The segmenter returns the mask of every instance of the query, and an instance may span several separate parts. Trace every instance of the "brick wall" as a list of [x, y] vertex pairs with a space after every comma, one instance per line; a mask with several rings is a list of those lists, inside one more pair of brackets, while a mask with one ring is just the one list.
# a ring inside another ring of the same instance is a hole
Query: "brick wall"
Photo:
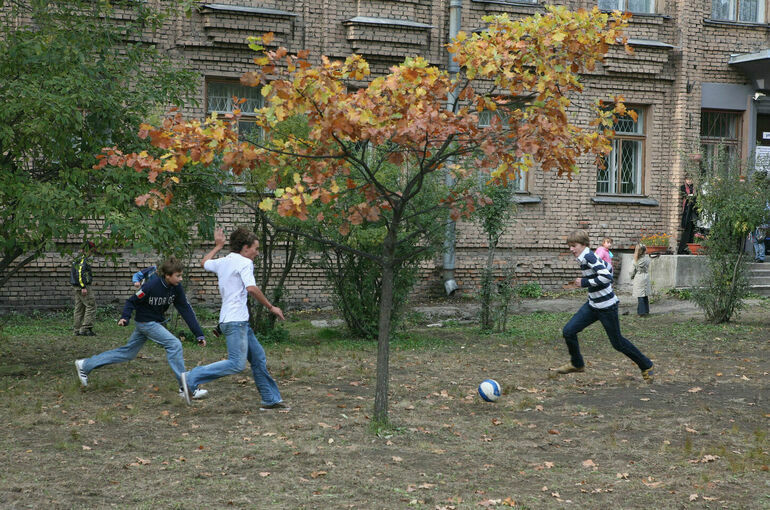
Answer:
[[[615, 251], [630, 251], [643, 229], [670, 233], [675, 244], [679, 222], [678, 186], [683, 180], [682, 157], [698, 139], [700, 119], [700, 94], [702, 82], [746, 83], [748, 78], [726, 64], [730, 54], [768, 49], [767, 25], [717, 23], [709, 20], [711, 1], [658, 0], [657, 15], [634, 15], [627, 35], [636, 42], [633, 56], [612, 48], [605, 64], [584, 77], [586, 100], [622, 93], [628, 104], [644, 107], [646, 113], [643, 194], [652, 205], [629, 202], [617, 204], [596, 203], [596, 168], [587, 159], [572, 180], [535, 170], [527, 178], [527, 203], [520, 204], [517, 217], [503, 237], [499, 251], [500, 259], [512, 259], [520, 282], [537, 281], [545, 288], [558, 288], [575, 277], [575, 265], [564, 245], [567, 232], [577, 227], [588, 229], [594, 243], [606, 235], [615, 239]], [[201, 118], [205, 113], [205, 81], [207, 77], [235, 78], [252, 67], [253, 54], [242, 41], [247, 35], [275, 31], [277, 42], [293, 51], [308, 49], [316, 60], [321, 54], [342, 58], [357, 50], [366, 56], [374, 73], [381, 73], [407, 55], [421, 54], [434, 64], [447, 65], [448, 0], [359, 0], [351, 3], [328, 0], [217, 1], [234, 7], [230, 10], [206, 8], [169, 20], [166, 28], [142, 35], [183, 65], [199, 73], [199, 106], [189, 108], [183, 113]], [[4, 289], [0, 290], [0, 309], [66, 306], [69, 302], [68, 261], [53, 254], [27, 267]], [[124, 252], [118, 265], [96, 259], [95, 290], [99, 304], [122, 303], [130, 289], [130, 273], [156, 260], [153, 256]], [[476, 291], [479, 269], [486, 259], [486, 243], [478, 225], [459, 223], [457, 235], [457, 280], [464, 292]], [[481, 16], [506, 12], [513, 18], [544, 11], [541, 4], [509, 3], [499, 0], [464, 0], [461, 27], [468, 32], [484, 26]], [[327, 305], [329, 297], [320, 271], [304, 267], [296, 270], [290, 279], [288, 301], [294, 308]], [[195, 267], [187, 276], [193, 302], [216, 305], [219, 299], [214, 280]], [[441, 258], [425, 265], [416, 297], [442, 295]], [[591, 8], [595, 3], [587, 0], [554, 2], [574, 8]], [[225, 209], [220, 220], [225, 226], [237, 223], [238, 213]], [[584, 110], [576, 107], [574, 113], [579, 122], [587, 121]], [[203, 245], [193, 258], [197, 261], [208, 247]]]

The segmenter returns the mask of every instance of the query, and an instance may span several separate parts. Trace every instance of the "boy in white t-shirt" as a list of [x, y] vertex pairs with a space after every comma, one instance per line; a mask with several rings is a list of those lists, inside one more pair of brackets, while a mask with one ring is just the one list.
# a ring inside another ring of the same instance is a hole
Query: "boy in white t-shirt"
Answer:
[[227, 341], [228, 359], [195, 368], [181, 375], [184, 396], [189, 405], [197, 386], [230, 374], [240, 373], [245, 367], [247, 358], [251, 366], [254, 381], [262, 399], [260, 410], [280, 409], [290, 409], [283, 401], [276, 383], [267, 370], [265, 352], [248, 323], [249, 313], [247, 305], [248, 293], [280, 319], [284, 319], [282, 310], [272, 305], [257, 286], [254, 277], [253, 261], [258, 252], [259, 243], [255, 234], [244, 227], [238, 227], [230, 236], [230, 254], [222, 258], [214, 259], [215, 255], [224, 247], [225, 237], [221, 228], [215, 231], [215, 247], [202, 258], [201, 264], [206, 270], [217, 273], [222, 302], [219, 319], [219, 326]]

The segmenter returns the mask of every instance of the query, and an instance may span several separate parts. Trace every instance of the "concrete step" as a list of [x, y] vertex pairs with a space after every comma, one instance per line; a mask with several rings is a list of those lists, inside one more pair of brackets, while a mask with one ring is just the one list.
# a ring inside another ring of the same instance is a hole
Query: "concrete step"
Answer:
[[770, 275], [758, 277], [753, 275], [749, 275], [749, 283], [752, 285], [766, 285], [770, 286]]
[[751, 284], [750, 287], [751, 292], [752, 292], [759, 295], [766, 296], [770, 296], [770, 284], [766, 285], [757, 285]]

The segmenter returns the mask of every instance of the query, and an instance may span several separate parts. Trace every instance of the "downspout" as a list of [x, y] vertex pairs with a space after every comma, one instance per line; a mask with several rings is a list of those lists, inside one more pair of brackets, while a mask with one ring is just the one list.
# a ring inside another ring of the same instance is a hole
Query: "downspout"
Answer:
[[[444, 287], [447, 295], [450, 296], [459, 288], [455, 278], [455, 222], [449, 217], [446, 224], [446, 232], [444, 244], [443, 265], [443, 273]], [[450, 0], [449, 37], [450, 41], [456, 37], [460, 30], [461, 22], [461, 18], [462, 0]], [[458, 74], [460, 70], [458, 65], [452, 58], [450, 53], [448, 61], [448, 72], [453, 76]], [[455, 90], [451, 90], [448, 94], [447, 99], [447, 110], [453, 110], [457, 97]], [[451, 188], [455, 184], [451, 173], [448, 171], [445, 178], [446, 187]], [[450, 168], [455, 161], [452, 157], [447, 163]]]

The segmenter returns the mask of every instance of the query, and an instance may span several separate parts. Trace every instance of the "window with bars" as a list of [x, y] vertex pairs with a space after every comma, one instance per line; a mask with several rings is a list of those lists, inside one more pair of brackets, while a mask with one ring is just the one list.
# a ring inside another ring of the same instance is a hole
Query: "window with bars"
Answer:
[[604, 168], [597, 169], [597, 176], [596, 193], [601, 194], [642, 195], [644, 154], [646, 138], [645, 127], [645, 112], [640, 108], [627, 108], [637, 113], [637, 121], [627, 115], [618, 117], [614, 125], [615, 137], [612, 141], [612, 151], [604, 160]]
[[765, 16], [765, 0], [712, 0], [711, 18], [718, 20], [763, 23]]
[[702, 110], [701, 115], [700, 140], [701, 150], [704, 156], [702, 164], [705, 168], [713, 168], [720, 158], [721, 150], [730, 161], [737, 160], [740, 156], [740, 149], [741, 137], [740, 128], [741, 114], [737, 112], [710, 110]]
[[247, 99], [243, 104], [239, 105], [242, 113], [238, 123], [239, 137], [244, 138], [256, 128], [254, 111], [263, 106], [263, 98], [259, 87], [246, 87], [235, 81], [215, 80], [208, 80], [206, 84], [206, 99], [208, 115], [215, 112], [219, 114], [233, 113], [236, 107], [233, 101], [233, 97]]
[[655, 13], [655, 0], [598, 0], [598, 7], [602, 10], [607, 10], [612, 11], [616, 10], [625, 11], [636, 13]]
[[[492, 112], [488, 110], [486, 110], [479, 113], [479, 121], [478, 123], [479, 127], [489, 127], [491, 124], [493, 115], [497, 115], [504, 124], [506, 122], [505, 118], [497, 113]], [[514, 181], [510, 182], [510, 184], [516, 192], [527, 192], [526, 177], [526, 173], [518, 176]]]

